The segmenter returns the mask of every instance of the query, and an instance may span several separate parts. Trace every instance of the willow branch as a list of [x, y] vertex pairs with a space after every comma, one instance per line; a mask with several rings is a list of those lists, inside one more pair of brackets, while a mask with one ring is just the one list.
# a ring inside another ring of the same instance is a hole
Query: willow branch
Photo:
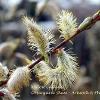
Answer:
[[[60, 48], [62, 48], [63, 45], [67, 43], [67, 42], [73, 38], [81, 32], [82, 32], [89, 29], [98, 21], [100, 21], [100, 10], [92, 16], [91, 17], [87, 17], [79, 26], [77, 30], [74, 35], [69, 38], [70, 39], [65, 40], [55, 47], [51, 52], [51, 54], [56, 53], [56, 50]], [[41, 61], [44, 60], [44, 57], [39, 57], [41, 58], [38, 58], [36, 62], [34, 62], [27, 66], [31, 69], [32, 68]]]
[[[91, 17], [87, 17], [79, 26], [77, 29], [77, 30], [74, 35], [70, 36], [69, 39], [65, 40], [55, 47], [51, 52], [51, 54], [55, 54], [57, 50], [62, 48], [64, 44], [65, 44], [70, 40], [80, 33], [91, 28], [96, 22], [100, 21], [100, 10], [92, 16]], [[44, 57], [42, 56], [40, 57], [34, 62], [33, 62], [29, 65], [28, 66], [29, 69], [31, 69], [37, 64], [41, 61], [44, 60]], [[7, 82], [8, 81], [4, 81], [1, 85], [0, 83], [0, 86], [2, 86], [6, 84]], [[4, 93], [0, 92], [0, 96], [4, 96]]]

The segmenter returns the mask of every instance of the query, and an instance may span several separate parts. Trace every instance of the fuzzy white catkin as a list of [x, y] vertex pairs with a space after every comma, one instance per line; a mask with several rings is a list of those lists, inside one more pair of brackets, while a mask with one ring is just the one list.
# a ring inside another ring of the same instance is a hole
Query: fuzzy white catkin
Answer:
[[56, 20], [57, 26], [59, 30], [61, 33], [61, 37], [63, 37], [67, 40], [68, 39], [72, 36], [74, 35], [77, 30], [77, 24], [76, 19], [71, 12], [64, 10], [63, 9], [60, 13], [59, 12]]
[[40, 87], [38, 83], [33, 83], [32, 82], [31, 87], [32, 92], [38, 92], [40, 89]]
[[0, 81], [3, 81], [7, 79], [7, 75], [9, 71], [8, 70], [6, 66], [3, 66], [0, 62]]
[[36, 74], [39, 80], [40, 81], [44, 83], [46, 85], [50, 87], [52, 88], [50, 89], [56, 89], [54, 90], [59, 89], [64, 89], [64, 90], [68, 88], [69, 87], [71, 87], [72, 88], [76, 82], [78, 78], [78, 74], [79, 76], [78, 71], [79, 71], [78, 69], [78, 65], [75, 57], [74, 57], [69, 54], [68, 54], [63, 50], [61, 50], [60, 53], [57, 58], [58, 58], [57, 67], [53, 69], [46, 63], [43, 61], [42, 61], [38, 64], [39, 65], [34, 67], [34, 71]]
[[48, 57], [47, 52], [49, 48], [48, 47], [50, 46], [48, 46], [51, 42], [54, 43], [55, 42], [54, 37], [51, 33], [49, 29], [46, 31], [32, 19], [31, 19], [27, 17], [23, 17], [23, 21], [26, 26], [28, 32], [27, 35], [28, 45], [29, 45], [31, 50], [34, 50], [34, 47], [37, 47], [37, 49], [41, 54], [42, 55], [44, 56], [47, 61], [48, 59]]
[[29, 86], [30, 78], [31, 80], [30, 75], [30, 70], [26, 67], [20, 67], [16, 69], [12, 74], [7, 84], [7, 86], [8, 90], [12, 93], [16, 93], [20, 92], [21, 89], [26, 86]]
[[1, 98], [4, 100], [16, 100], [15, 96], [9, 92], [6, 88], [4, 88], [0, 90], [0, 92], [3, 92], [4, 94], [5, 95]]
[[34, 20], [27, 17], [23, 17], [23, 21], [26, 26], [28, 31], [27, 35], [28, 39], [28, 45], [32, 47], [33, 46], [38, 47], [38, 49], [39, 49], [41, 53], [45, 53], [43, 52], [46, 51], [46, 39], [43, 34], [42, 31], [41, 27], [37, 24]]

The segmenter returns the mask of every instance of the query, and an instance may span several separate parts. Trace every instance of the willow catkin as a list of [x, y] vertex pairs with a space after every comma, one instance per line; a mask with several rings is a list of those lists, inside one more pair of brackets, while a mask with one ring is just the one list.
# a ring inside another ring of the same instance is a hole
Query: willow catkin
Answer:
[[3, 81], [7, 79], [7, 75], [9, 71], [6, 66], [3, 66], [0, 62], [0, 81]]
[[0, 44], [0, 55], [4, 55], [8, 60], [9, 56], [10, 58], [11, 56], [19, 45], [21, 41], [19, 40], [21, 39], [15, 39], [15, 40], [4, 42]]
[[47, 50], [48, 52], [48, 46], [51, 41], [53, 41], [54, 37], [53, 39], [53, 34], [52, 36], [50, 31], [44, 31], [43, 28], [38, 25], [34, 20], [27, 17], [23, 17], [23, 21], [26, 26], [28, 32], [27, 35], [28, 44], [30, 47], [32, 51], [34, 48], [35, 47], [37, 47], [38, 51], [40, 52], [43, 57], [44, 55], [45, 60], [46, 60], [50, 59], [48, 57]]
[[0, 92], [3, 92], [4, 94], [5, 95], [1, 98], [4, 100], [16, 100], [15, 96], [8, 91], [8, 89], [4, 88], [0, 90]]
[[61, 50], [59, 54], [57, 56], [58, 60], [57, 65], [54, 69], [49, 66], [48, 64], [43, 61], [41, 61], [38, 65], [34, 67], [34, 72], [35, 72], [37, 77], [39, 80], [40, 81], [44, 83], [44, 85], [51, 87], [53, 89], [63, 89], [65, 90], [70, 87], [71, 88], [73, 87], [77, 80], [79, 76], [78, 64], [76, 58], [67, 53], [63, 50]]
[[30, 80], [31, 79], [30, 76], [30, 70], [26, 67], [20, 67], [16, 69], [12, 74], [7, 84], [7, 86], [8, 90], [12, 93], [16, 93], [20, 92], [20, 90], [24, 87], [29, 86]]
[[58, 13], [56, 20], [57, 26], [58, 28], [61, 33], [61, 37], [63, 37], [67, 40], [68, 39], [72, 36], [74, 35], [77, 30], [77, 24], [76, 19], [71, 12], [63, 10], [62, 11]]

